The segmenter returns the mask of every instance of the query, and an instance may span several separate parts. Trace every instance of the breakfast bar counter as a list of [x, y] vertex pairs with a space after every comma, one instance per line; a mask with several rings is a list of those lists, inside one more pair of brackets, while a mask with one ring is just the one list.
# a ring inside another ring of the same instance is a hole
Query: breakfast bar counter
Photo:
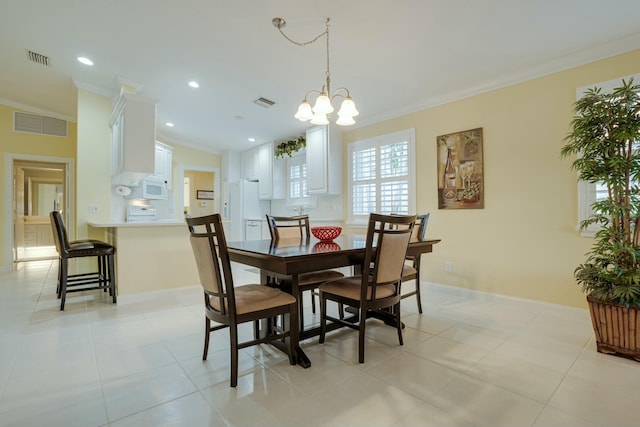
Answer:
[[181, 219], [173, 220], [160, 220], [141, 223], [104, 223], [90, 222], [89, 227], [106, 230], [107, 241], [116, 247], [116, 270], [118, 294], [122, 295], [180, 287], [197, 286], [199, 282], [196, 266], [189, 240], [189, 234], [187, 224]]

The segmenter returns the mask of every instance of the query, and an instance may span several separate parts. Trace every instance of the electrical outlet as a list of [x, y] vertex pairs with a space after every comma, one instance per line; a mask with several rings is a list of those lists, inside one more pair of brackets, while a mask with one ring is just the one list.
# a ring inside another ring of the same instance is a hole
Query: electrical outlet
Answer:
[[453, 272], [452, 271], [452, 265], [451, 261], [447, 261], [445, 264], [445, 271], [449, 273]]
[[98, 213], [98, 205], [96, 204], [90, 204], [88, 207], [88, 211], [90, 214], [94, 214]]

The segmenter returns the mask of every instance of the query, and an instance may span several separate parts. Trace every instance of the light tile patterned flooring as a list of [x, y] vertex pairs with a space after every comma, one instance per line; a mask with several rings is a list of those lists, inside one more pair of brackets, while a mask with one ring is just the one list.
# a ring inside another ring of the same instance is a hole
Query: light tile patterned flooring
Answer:
[[[405, 346], [398, 346], [395, 330], [372, 319], [367, 325], [366, 364], [357, 364], [357, 333], [348, 329], [331, 333], [323, 346], [314, 339], [302, 343], [312, 362], [310, 370], [288, 365], [287, 357], [267, 345], [242, 350], [240, 358], [240, 376], [237, 389], [229, 388], [228, 335], [223, 331], [214, 333], [208, 362], [201, 362], [203, 335], [202, 297], [199, 287], [120, 297], [116, 307], [100, 291], [69, 295], [65, 312], [59, 312], [55, 291], [56, 263], [45, 261], [20, 264], [16, 271], [0, 273], [0, 426], [192, 426], [637, 426], [638, 385], [640, 381], [640, 363], [596, 353], [587, 311], [423, 284], [424, 315], [418, 315], [413, 298], [403, 301]], [[234, 264], [235, 279], [241, 283], [257, 280], [255, 272]], [[308, 322], [318, 322], [308, 309]]]

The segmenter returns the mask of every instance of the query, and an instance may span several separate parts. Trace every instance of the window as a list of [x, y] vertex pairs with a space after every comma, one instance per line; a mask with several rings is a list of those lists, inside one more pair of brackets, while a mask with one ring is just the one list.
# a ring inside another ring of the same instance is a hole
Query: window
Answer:
[[307, 196], [307, 174], [305, 157], [301, 156], [297, 156], [288, 160], [288, 177], [289, 199], [299, 199]]
[[349, 145], [348, 154], [349, 158], [348, 167], [349, 204], [348, 223], [356, 225], [365, 224], [371, 212], [404, 214], [415, 213], [415, 164], [409, 159], [414, 159], [414, 147], [415, 133], [414, 129], [407, 130], [370, 139], [355, 142]]
[[[599, 183], [593, 184], [583, 181], [578, 181], [578, 230], [580, 227], [580, 223], [592, 216], [593, 212], [591, 207], [595, 202], [607, 197], [607, 190], [605, 185]], [[614, 88], [620, 86], [622, 79], [627, 80], [632, 77], [636, 81], [640, 80], [640, 74], [623, 77], [608, 81], [594, 84], [577, 89], [577, 99], [580, 99], [585, 94], [588, 89], [595, 87], [601, 88], [603, 92], [612, 92]], [[600, 227], [596, 224], [591, 224], [586, 230], [580, 230], [581, 235], [587, 237], [593, 237]]]
[[[287, 205], [292, 207], [301, 208], [315, 207], [317, 202], [315, 196], [309, 196], [308, 193], [306, 157], [303, 150], [302, 154], [295, 155], [287, 159]], [[301, 209], [297, 211], [302, 213]]]

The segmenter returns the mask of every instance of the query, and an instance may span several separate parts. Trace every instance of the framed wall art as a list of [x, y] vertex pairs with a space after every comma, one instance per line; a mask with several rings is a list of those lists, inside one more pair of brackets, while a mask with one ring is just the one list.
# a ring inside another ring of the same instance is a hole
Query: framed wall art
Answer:
[[196, 191], [197, 199], [202, 200], [213, 200], [214, 198], [214, 191], [212, 190], [198, 190]]
[[438, 209], [484, 209], [484, 192], [483, 137], [483, 128], [475, 129], [437, 136], [438, 163], [437, 167], [438, 175]]

